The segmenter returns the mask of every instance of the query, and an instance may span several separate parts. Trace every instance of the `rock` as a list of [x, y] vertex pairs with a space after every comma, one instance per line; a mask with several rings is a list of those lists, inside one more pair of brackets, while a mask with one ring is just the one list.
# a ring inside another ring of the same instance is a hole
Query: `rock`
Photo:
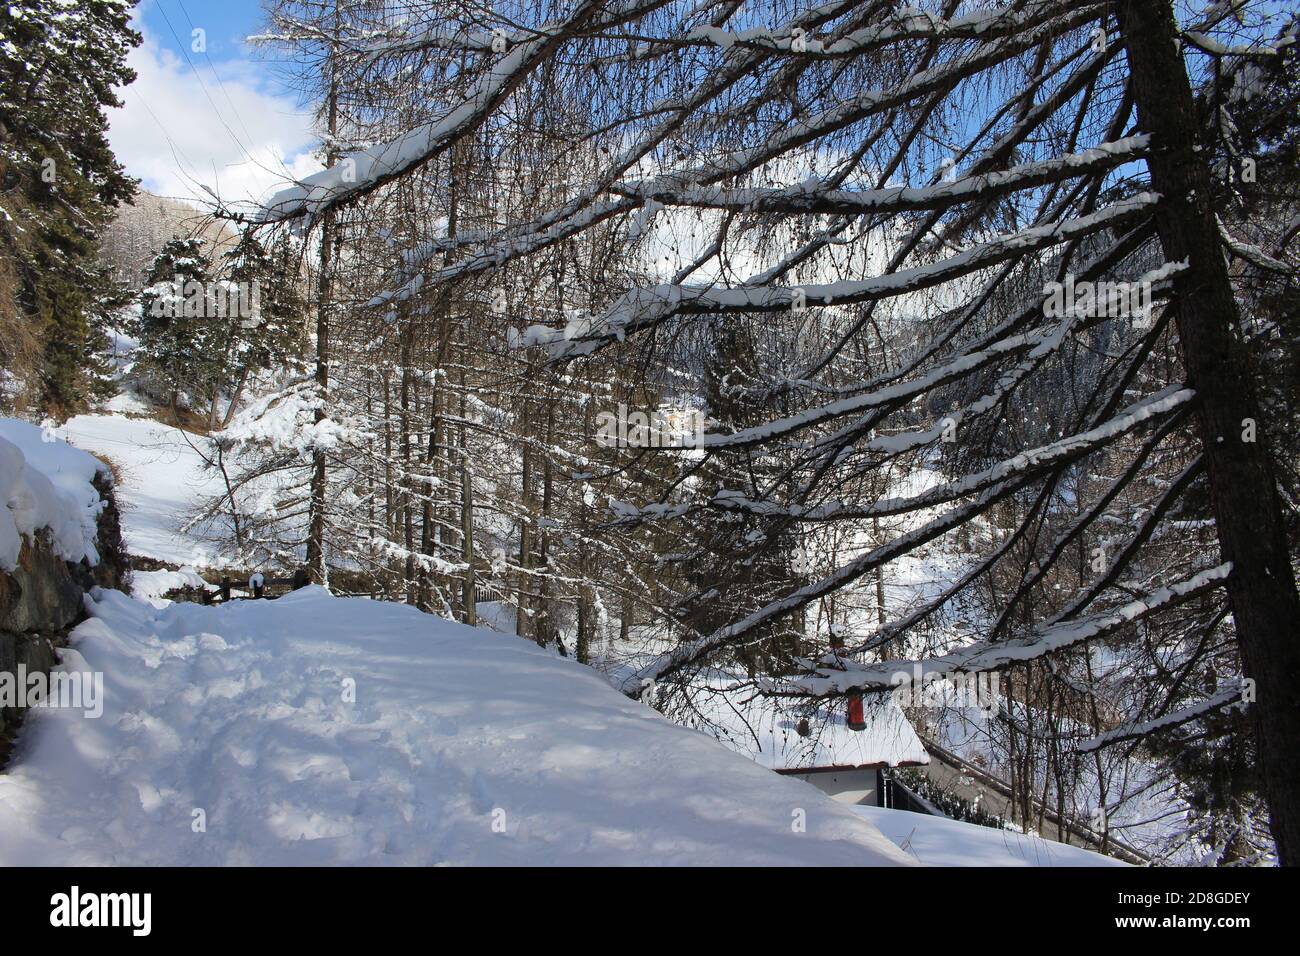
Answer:
[[21, 634], [29, 632], [56, 632], [65, 630], [81, 616], [83, 587], [74, 576], [73, 565], [54, 555], [45, 532], [37, 532], [35, 543], [24, 541], [17, 568], [8, 573], [0, 573], [0, 631]]
[[[84, 617], [84, 594], [95, 586], [125, 589], [130, 568], [120, 533], [120, 520], [109, 476], [99, 474], [93, 483], [106, 503], [97, 520], [97, 548], [101, 561], [93, 568], [84, 562], [70, 563], [54, 554], [47, 531], [38, 531], [34, 540], [24, 540], [16, 568], [11, 572], [0, 571], [0, 673], [16, 674], [20, 664], [29, 672], [48, 673], [58, 662], [57, 647], [65, 643], [68, 631]], [[0, 770], [5, 763], [21, 713], [16, 708], [0, 709]]]

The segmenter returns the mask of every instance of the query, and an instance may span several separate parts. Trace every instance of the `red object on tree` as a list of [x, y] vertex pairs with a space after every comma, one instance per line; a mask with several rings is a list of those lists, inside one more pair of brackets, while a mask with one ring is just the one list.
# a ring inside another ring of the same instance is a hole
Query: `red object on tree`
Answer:
[[866, 727], [862, 695], [852, 695], [848, 700], [847, 718], [846, 722], [849, 729], [853, 731], [863, 731]]

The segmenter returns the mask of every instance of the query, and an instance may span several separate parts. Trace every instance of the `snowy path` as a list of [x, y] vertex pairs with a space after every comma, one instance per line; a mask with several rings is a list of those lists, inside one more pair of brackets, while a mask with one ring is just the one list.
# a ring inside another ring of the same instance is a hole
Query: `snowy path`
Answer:
[[214, 567], [222, 565], [214, 550], [179, 531], [203, 497], [222, 493], [217, 474], [203, 471], [203, 460], [192, 444], [202, 440], [170, 426], [149, 419], [130, 419], [114, 415], [84, 415], [75, 417], [55, 430], [56, 435], [73, 445], [112, 460], [120, 472], [117, 494], [122, 510], [123, 535], [129, 553], [181, 565]]
[[[214, 608], [182, 603], [158, 610], [114, 592], [100, 592], [91, 619], [77, 629], [63, 668], [103, 671], [106, 702], [99, 720], [71, 710], [41, 710], [24, 727], [16, 762], [0, 780], [0, 864], [678, 864], [905, 864], [913, 861], [868, 822], [802, 782], [781, 777], [616, 693], [597, 674], [520, 640], [442, 621], [402, 606], [333, 597], [313, 586], [273, 602], [241, 602]], [[206, 832], [193, 832], [195, 809], [206, 815]], [[344, 699], [348, 681], [355, 681], [355, 704]]]

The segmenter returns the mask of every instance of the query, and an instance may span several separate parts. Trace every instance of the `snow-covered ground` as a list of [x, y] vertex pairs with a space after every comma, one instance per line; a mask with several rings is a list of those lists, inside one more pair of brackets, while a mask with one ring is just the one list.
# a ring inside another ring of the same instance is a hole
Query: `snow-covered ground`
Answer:
[[202, 498], [221, 493], [219, 474], [204, 470], [200, 449], [202, 438], [152, 420], [108, 415], [81, 415], [54, 430], [58, 437], [73, 445], [111, 460], [118, 470], [117, 497], [122, 510], [123, 537], [129, 553], [180, 565], [219, 567], [223, 564], [215, 549], [207, 546], [196, 536], [181, 531]]
[[0, 417], [0, 569], [11, 570], [16, 566], [24, 537], [30, 539], [39, 529], [48, 529], [55, 553], [70, 561], [88, 560], [92, 564], [97, 563], [96, 522], [101, 510], [101, 498], [91, 482], [104, 466], [92, 456], [55, 439], [51, 432], [19, 420]]
[[0, 865], [31, 864], [905, 864], [913, 861], [868, 822], [801, 781], [782, 777], [618, 694], [595, 672], [515, 638], [451, 623], [401, 605], [333, 597], [315, 586], [271, 602], [238, 602], [221, 608], [179, 603], [159, 609], [112, 591], [100, 592], [90, 619], [77, 628], [62, 668], [104, 673], [104, 715], [93, 720], [74, 710], [36, 711], [21, 733], [16, 761], [0, 780]]
[[872, 823], [891, 840], [923, 864], [934, 866], [988, 866], [1079, 867], [1128, 866], [1122, 861], [1084, 849], [1009, 830], [996, 829], [941, 817], [868, 806], [853, 806], [853, 811]]
[[[103, 716], [87, 717], [82, 709], [33, 710], [8, 773], [0, 776], [0, 865], [33, 864], [593, 863], [750, 864], [1109, 865], [1117, 861], [1039, 838], [917, 814], [837, 804], [809, 785], [760, 766], [834, 762], [827, 732], [860, 747], [864, 738], [818, 712], [817, 733], [806, 740], [794, 732], [794, 718], [746, 692], [740, 726], [730, 727], [737, 701], [709, 715], [707, 735], [676, 724], [617, 693], [598, 673], [510, 635], [468, 628], [395, 604], [337, 598], [315, 587], [269, 602], [239, 602], [222, 608], [169, 603], [160, 596], [173, 587], [203, 583], [191, 568], [136, 573], [134, 600], [114, 591], [98, 592], [59, 669], [103, 674]], [[55, 431], [0, 419], [0, 475], [14, 540], [48, 525], [68, 558], [92, 557], [98, 497], [89, 483], [100, 462], [55, 436], [113, 460], [129, 550], [179, 564], [215, 564], [217, 557], [182, 529], [199, 496], [215, 490], [191, 435], [153, 421], [97, 414], [75, 418]], [[925, 758], [893, 704], [874, 717], [899, 759]], [[484, 602], [483, 624], [513, 631], [509, 609]]]
[[131, 576], [130, 587], [132, 596], [156, 608], [166, 607], [170, 602], [164, 595], [172, 591], [183, 588], [211, 589], [216, 586], [209, 585], [192, 567], [183, 567], [178, 570], [163, 569], [150, 571], [134, 570]]

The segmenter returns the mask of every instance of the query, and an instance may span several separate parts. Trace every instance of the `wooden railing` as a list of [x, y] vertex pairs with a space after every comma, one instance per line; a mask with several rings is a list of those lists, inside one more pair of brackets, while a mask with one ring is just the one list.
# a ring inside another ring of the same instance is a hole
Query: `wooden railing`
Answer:
[[[1046, 820], [1074, 838], [1077, 844], [1115, 857], [1135, 865], [1151, 865], [1151, 857], [1120, 839], [1113, 833], [1100, 833], [1078, 821], [1060, 817], [1052, 808], [1043, 806], [1039, 800], [1033, 800], [1034, 808]], [[956, 772], [971, 778], [1005, 801], [1011, 801], [1011, 790], [1005, 782], [947, 750], [924, 735], [918, 735], [932, 759], [932, 765], [935, 760]]]
[[[259, 572], [252, 574], [249, 578], [246, 586], [252, 598], [246, 596], [242, 599], [273, 599], [281, 595], [305, 586], [311, 582], [306, 569], [300, 568], [289, 578], [267, 578]], [[235, 586], [234, 582], [227, 576], [222, 578], [216, 590], [204, 592], [203, 603], [211, 605], [232, 601], [232, 591]]]

